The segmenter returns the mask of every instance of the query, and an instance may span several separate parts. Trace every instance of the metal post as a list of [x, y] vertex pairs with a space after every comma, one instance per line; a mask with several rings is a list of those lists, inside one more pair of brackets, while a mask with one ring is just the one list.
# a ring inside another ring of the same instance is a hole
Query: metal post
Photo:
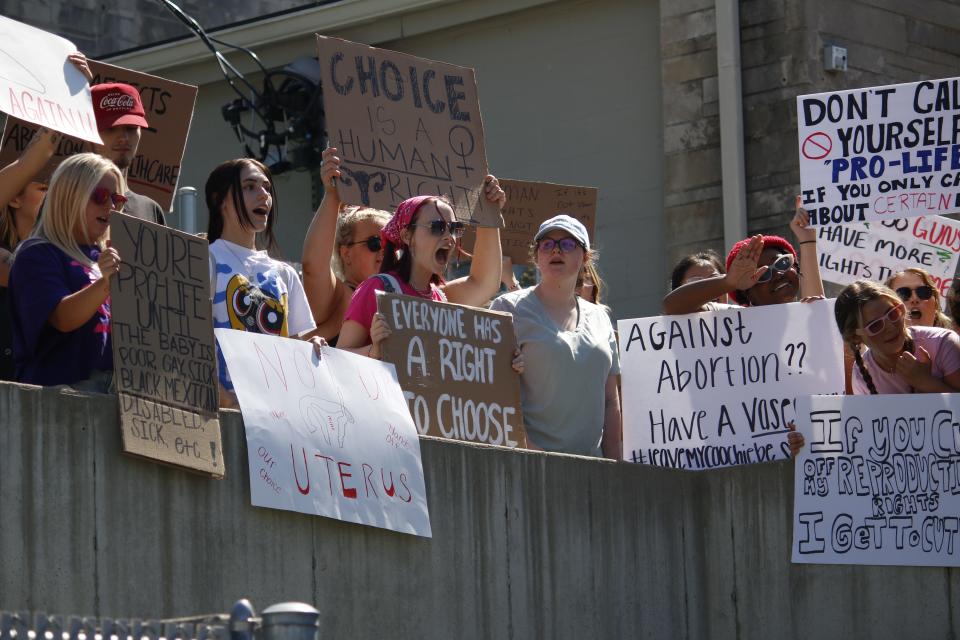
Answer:
[[251, 602], [245, 598], [236, 602], [233, 607], [230, 614], [229, 626], [230, 640], [254, 640], [254, 629], [256, 620], [254, 610]]
[[317, 640], [319, 625], [319, 611], [306, 603], [288, 602], [273, 605], [264, 610], [261, 616], [262, 632], [261, 640]]
[[187, 186], [179, 188], [177, 192], [177, 202], [176, 211], [178, 215], [179, 227], [182, 230], [194, 234], [198, 232], [197, 225], [197, 205], [198, 193], [195, 188]]

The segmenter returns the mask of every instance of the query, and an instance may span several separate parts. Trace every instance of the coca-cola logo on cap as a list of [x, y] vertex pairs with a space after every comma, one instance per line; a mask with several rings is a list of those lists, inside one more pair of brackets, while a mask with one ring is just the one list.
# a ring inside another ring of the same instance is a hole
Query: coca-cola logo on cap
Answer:
[[113, 93], [105, 95], [101, 98], [99, 108], [105, 111], [128, 111], [133, 109], [135, 105], [133, 98], [129, 95], [121, 93]]

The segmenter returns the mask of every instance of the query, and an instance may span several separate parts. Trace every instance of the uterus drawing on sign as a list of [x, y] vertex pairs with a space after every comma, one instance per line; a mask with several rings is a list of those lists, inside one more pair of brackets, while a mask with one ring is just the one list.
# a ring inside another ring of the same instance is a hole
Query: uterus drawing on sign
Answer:
[[337, 444], [340, 448], [344, 447], [348, 425], [355, 425], [355, 418], [343, 402], [342, 396], [338, 390], [338, 397], [336, 401], [310, 395], [300, 398], [300, 409], [303, 421], [311, 435], [319, 432], [328, 446], [334, 445], [330, 434], [335, 433]]
[[340, 181], [347, 186], [353, 186], [353, 182], [355, 181], [360, 192], [361, 203], [366, 206], [370, 206], [370, 186], [378, 193], [383, 191], [386, 185], [386, 174], [380, 171], [370, 173], [360, 170], [354, 170], [342, 163]]

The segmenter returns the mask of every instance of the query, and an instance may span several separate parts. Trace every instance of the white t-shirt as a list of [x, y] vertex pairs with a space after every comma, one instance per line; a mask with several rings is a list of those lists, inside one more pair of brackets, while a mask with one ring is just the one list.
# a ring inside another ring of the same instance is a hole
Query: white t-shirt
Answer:
[[[229, 328], [279, 336], [295, 336], [316, 327], [305, 293], [297, 273], [290, 265], [272, 258], [264, 251], [256, 251], [219, 238], [210, 245], [210, 270], [214, 328]], [[218, 348], [218, 361], [220, 365], [220, 380], [228, 390], [233, 390], [222, 355]]]
[[560, 331], [535, 293], [535, 287], [504, 294], [493, 301], [491, 310], [512, 312], [517, 341], [524, 357], [524, 372], [521, 377], [523, 418], [527, 434], [534, 443], [548, 451], [552, 451], [600, 457], [605, 415], [605, 387], [608, 377], [620, 371], [616, 337], [609, 316], [604, 308], [579, 298], [579, 320], [575, 331]]

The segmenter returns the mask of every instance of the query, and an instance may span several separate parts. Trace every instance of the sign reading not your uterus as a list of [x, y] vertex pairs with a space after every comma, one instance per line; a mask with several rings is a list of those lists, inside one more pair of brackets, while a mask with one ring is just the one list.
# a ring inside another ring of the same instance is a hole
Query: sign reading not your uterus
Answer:
[[431, 531], [418, 436], [392, 365], [337, 349], [325, 348], [319, 361], [310, 342], [227, 329], [215, 329], [217, 341], [227, 362], [243, 416], [247, 441], [252, 505], [301, 512], [428, 537]]
[[806, 304], [796, 303], [618, 321], [623, 397], [623, 454], [626, 461], [695, 470], [788, 459], [790, 455], [786, 437], [789, 423], [796, 420], [797, 398], [814, 393], [840, 393], [844, 391], [842, 345], [833, 317], [833, 300], [824, 300]]
[[859, 222], [951, 213], [960, 210], [960, 78], [943, 79], [798, 96], [797, 105], [802, 200], [813, 225]]
[[798, 400], [799, 427], [806, 439], [795, 465], [794, 534], [792, 562], [800, 563], [939, 566], [960, 567], [960, 394], [908, 394], [869, 396], [814, 396]]

